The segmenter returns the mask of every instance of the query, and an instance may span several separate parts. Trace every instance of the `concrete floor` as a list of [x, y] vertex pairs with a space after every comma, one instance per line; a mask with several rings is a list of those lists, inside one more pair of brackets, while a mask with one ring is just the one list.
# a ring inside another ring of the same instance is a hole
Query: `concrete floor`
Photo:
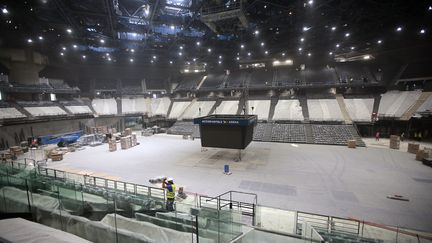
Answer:
[[[150, 178], [163, 175], [174, 178], [177, 186], [184, 186], [186, 191], [213, 196], [232, 190], [246, 191], [257, 193], [259, 204], [277, 208], [344, 217], [348, 217], [378, 223], [432, 232], [432, 168], [423, 165], [414, 159], [415, 155], [405, 152], [386, 149], [385, 140], [365, 148], [349, 149], [342, 146], [311, 145], [299, 144], [252, 142], [242, 155], [242, 161], [235, 163], [236, 151], [210, 148], [202, 153], [199, 140], [183, 140], [181, 136], [165, 135], [156, 135], [151, 137], [138, 137], [140, 145], [127, 150], [119, 150], [115, 152], [108, 152], [108, 145], [88, 147], [84, 150], [66, 154], [63, 161], [49, 163], [48, 167], [72, 171], [83, 170], [125, 181], [147, 185]], [[409, 202], [387, 199], [386, 196], [395, 194], [402, 195], [409, 198]], [[232, 175], [222, 174], [224, 164], [230, 164]]]

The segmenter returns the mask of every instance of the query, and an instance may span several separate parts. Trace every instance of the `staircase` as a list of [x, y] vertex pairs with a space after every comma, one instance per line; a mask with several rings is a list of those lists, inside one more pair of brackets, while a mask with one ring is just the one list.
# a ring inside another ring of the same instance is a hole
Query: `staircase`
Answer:
[[218, 99], [215, 103], [214, 105], [210, 110], [209, 115], [215, 114], [213, 113], [216, 111], [217, 107], [219, 107], [222, 101], [222, 99]]
[[278, 102], [278, 96], [273, 96], [272, 98], [271, 96], [271, 101], [269, 113], [268, 120], [269, 122], [273, 120], [272, 119], [274, 115], [275, 107]]
[[68, 116], [76, 116], [74, 114], [67, 109], [66, 108], [63, 104], [59, 103], [56, 103], [57, 105], [58, 106], [67, 113]]
[[422, 92], [422, 93], [419, 98], [414, 105], [409, 108], [401, 117], [400, 120], [407, 121], [408, 121], [419, 108], [432, 94], [432, 92]]
[[305, 97], [299, 97], [300, 106], [302, 107], [302, 112], [304, 119], [305, 122], [309, 122], [309, 113], [307, 103], [307, 98]]
[[204, 76], [201, 80], [197, 86], [196, 90], [199, 90], [201, 86], [202, 86], [205, 81], [207, 77], [208, 76]]
[[352, 121], [347, 110], [346, 105], [344, 101], [344, 97], [340, 94], [336, 94], [336, 99], [339, 105], [339, 107], [344, 118], [345, 125], [346, 124], [352, 124]]
[[351, 133], [354, 139], [355, 141], [356, 139], [356, 145], [360, 147], [366, 147], [366, 145], [359, 134], [357, 128], [356, 129], [355, 125], [351, 125], [350, 127]]
[[29, 118], [34, 118], [33, 115], [26, 110], [21, 106], [14, 102], [9, 102], [9, 104], [13, 106], [15, 108], [21, 113]]
[[305, 124], [306, 142], [306, 143], [310, 144], [314, 144], [315, 143], [314, 138], [313, 131], [312, 133], [312, 128], [310, 124]]

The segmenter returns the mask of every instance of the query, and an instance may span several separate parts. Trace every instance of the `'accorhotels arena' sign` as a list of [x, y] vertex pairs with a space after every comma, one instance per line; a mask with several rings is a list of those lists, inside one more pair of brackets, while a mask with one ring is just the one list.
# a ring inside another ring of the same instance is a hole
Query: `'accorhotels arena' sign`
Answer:
[[237, 120], [209, 120], [205, 119], [207, 120], [202, 120], [201, 123], [204, 124], [233, 124], [237, 125], [241, 123]]

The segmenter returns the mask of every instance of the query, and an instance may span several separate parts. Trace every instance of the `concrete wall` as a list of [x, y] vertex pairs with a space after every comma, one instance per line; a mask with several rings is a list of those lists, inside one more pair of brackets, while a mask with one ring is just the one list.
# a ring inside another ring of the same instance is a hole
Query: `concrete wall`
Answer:
[[106, 118], [102, 117], [103, 118], [94, 118], [82, 119], [66, 120], [54, 121], [40, 122], [27, 124], [9, 125], [0, 127], [0, 149], [5, 148], [16, 145], [19, 145], [20, 141], [24, 141], [27, 140], [27, 137], [36, 136], [64, 133], [80, 130], [85, 130], [85, 127], [104, 126], [108, 126], [117, 128], [118, 130], [122, 130], [124, 126], [123, 118], [117, 117], [110, 117]]

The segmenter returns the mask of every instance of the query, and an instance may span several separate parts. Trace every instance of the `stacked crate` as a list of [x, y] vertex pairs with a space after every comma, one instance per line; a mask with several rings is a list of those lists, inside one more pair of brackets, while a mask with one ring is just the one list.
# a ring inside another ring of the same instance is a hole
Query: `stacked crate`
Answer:
[[63, 158], [63, 153], [58, 151], [54, 151], [51, 153], [51, 157], [52, 161], [61, 161]]
[[115, 139], [112, 139], [108, 141], [109, 147], [109, 151], [112, 152], [116, 151], [117, 149], [117, 144]]
[[392, 149], [399, 149], [400, 147], [400, 136], [395, 135], [391, 135], [390, 138], [390, 146], [388, 146]]
[[8, 160], [12, 159], [12, 154], [10, 152], [6, 151], [4, 153], [3, 151], [0, 155], [0, 159], [3, 160]]
[[130, 149], [128, 148], [132, 147], [132, 141], [131, 136], [124, 136], [126, 137], [122, 137], [120, 140], [121, 145], [121, 149]]
[[124, 132], [124, 136], [128, 136], [132, 135], [132, 131], [131, 128], [126, 128]]
[[24, 153], [21, 147], [19, 146], [13, 146], [11, 147], [10, 148], [10, 153], [15, 156], [18, 156], [23, 154]]
[[419, 149], [419, 144], [412, 143], [408, 143], [408, 153], [417, 154], [417, 152]]
[[92, 127], [91, 129], [91, 133], [96, 134], [105, 134], [109, 131], [108, 130], [106, 126], [102, 126], [100, 127]]
[[348, 144], [347, 142], [348, 148], [356, 148], [356, 140], [348, 140]]

